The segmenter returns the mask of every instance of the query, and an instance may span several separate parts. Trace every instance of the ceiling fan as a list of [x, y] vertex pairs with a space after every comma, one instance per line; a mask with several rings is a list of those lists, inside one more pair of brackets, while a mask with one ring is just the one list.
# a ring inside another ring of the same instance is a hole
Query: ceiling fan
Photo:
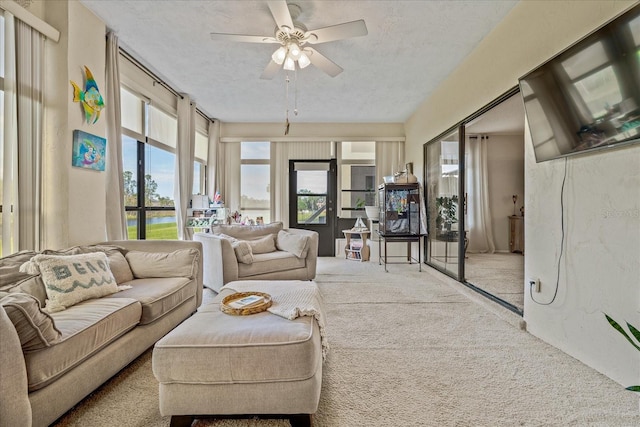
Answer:
[[269, 8], [277, 26], [273, 36], [248, 35], [220, 33], [211, 33], [211, 39], [218, 41], [226, 41], [281, 44], [279, 48], [273, 53], [271, 62], [267, 66], [260, 77], [262, 79], [272, 79], [281, 68], [293, 72], [297, 67], [302, 69], [312, 64], [332, 77], [336, 76], [341, 73], [343, 69], [309, 45], [314, 45], [349, 38], [367, 35], [368, 33], [364, 20], [358, 20], [312, 30], [308, 30], [304, 25], [296, 20], [301, 12], [300, 6], [293, 4], [287, 4], [286, 0], [276, 0], [267, 2]]

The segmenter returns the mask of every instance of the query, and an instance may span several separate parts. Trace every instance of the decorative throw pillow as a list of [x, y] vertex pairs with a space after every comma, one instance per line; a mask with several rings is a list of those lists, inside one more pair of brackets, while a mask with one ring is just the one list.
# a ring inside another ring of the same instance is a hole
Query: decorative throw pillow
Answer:
[[252, 249], [250, 245], [247, 241], [241, 241], [239, 240], [232, 244], [237, 260], [242, 263], [247, 264], [252, 264], [254, 259]]
[[11, 288], [7, 290], [10, 293], [25, 293], [34, 296], [39, 302], [41, 307], [45, 306], [47, 297], [45, 287], [40, 274], [36, 275], [30, 276], [29, 277], [17, 283]]
[[31, 295], [23, 293], [11, 293], [1, 298], [0, 303], [4, 308], [8, 316], [12, 322], [18, 334], [23, 351], [26, 352], [34, 351], [49, 347], [59, 341], [61, 337], [61, 332], [56, 328], [53, 320], [47, 313], [43, 312], [37, 299]]
[[250, 240], [247, 241], [251, 248], [253, 254], [258, 254], [274, 252], [276, 250], [274, 236], [270, 234], [265, 236], [258, 239]]
[[[109, 267], [118, 284], [133, 280], [133, 274], [123, 254], [127, 251], [121, 247], [113, 245], [89, 245], [87, 246], [75, 246], [61, 251], [47, 250], [41, 252], [45, 255], [55, 255], [62, 256], [77, 255], [85, 253], [89, 253], [104, 252], [107, 256], [109, 263]], [[31, 274], [40, 274], [38, 266], [32, 261], [28, 261], [20, 266], [20, 272]]]
[[237, 259], [239, 263], [249, 264], [253, 264], [253, 255], [251, 247], [247, 241], [239, 240], [231, 236], [229, 236], [223, 233], [218, 234], [218, 236], [224, 239], [229, 241], [233, 249]]
[[285, 251], [293, 254], [299, 258], [306, 258], [308, 251], [309, 236], [291, 233], [283, 230], [278, 233], [276, 243], [278, 250]]
[[101, 252], [63, 256], [57, 255], [37, 255], [32, 259], [37, 265], [41, 273], [47, 297], [46, 311], [52, 312], [59, 311], [85, 300], [109, 295], [119, 291], [116, 281], [110, 270], [106, 254]]
[[152, 278], [183, 277], [193, 278], [196, 276], [199, 259], [199, 252], [195, 249], [181, 249], [171, 252], [159, 252], [129, 251], [125, 257], [129, 264], [135, 278]]

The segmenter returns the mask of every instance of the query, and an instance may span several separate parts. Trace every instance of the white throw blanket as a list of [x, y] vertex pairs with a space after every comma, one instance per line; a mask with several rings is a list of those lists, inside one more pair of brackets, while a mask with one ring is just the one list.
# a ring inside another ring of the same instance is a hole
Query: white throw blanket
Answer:
[[323, 304], [323, 298], [316, 284], [311, 281], [236, 281], [225, 285], [221, 290], [228, 289], [238, 292], [249, 292], [253, 291], [266, 293], [272, 296], [272, 306], [266, 310], [272, 313], [289, 320], [293, 320], [302, 316], [310, 316], [315, 318], [318, 324], [321, 339], [323, 362], [326, 358], [329, 348], [325, 332], [325, 324]]

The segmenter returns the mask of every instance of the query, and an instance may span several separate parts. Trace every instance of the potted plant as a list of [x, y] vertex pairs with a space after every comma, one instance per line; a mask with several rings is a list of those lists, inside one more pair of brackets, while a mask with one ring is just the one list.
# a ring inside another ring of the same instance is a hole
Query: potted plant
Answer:
[[450, 232], [452, 224], [457, 223], [457, 217], [458, 195], [451, 196], [453, 197], [444, 196], [436, 198], [436, 205], [438, 212], [436, 220], [436, 225], [438, 229], [442, 229]]

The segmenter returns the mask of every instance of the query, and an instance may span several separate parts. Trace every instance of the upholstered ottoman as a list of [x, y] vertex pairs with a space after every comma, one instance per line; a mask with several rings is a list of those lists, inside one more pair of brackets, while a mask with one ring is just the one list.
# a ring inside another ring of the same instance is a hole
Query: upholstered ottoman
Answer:
[[153, 372], [160, 385], [160, 411], [163, 416], [172, 416], [171, 425], [191, 425], [195, 416], [211, 416], [234, 417], [257, 416], [288, 418], [293, 426], [311, 425], [311, 415], [317, 411], [321, 388], [323, 353], [318, 316], [301, 316], [291, 320], [267, 311], [246, 316], [229, 315], [220, 311], [220, 300], [235, 291], [243, 292], [249, 290], [269, 293], [274, 301], [271, 310], [277, 308], [280, 300], [286, 299], [289, 291], [318, 292], [313, 281], [242, 281], [229, 283], [212, 302], [201, 307], [198, 312], [156, 343], [153, 353]]

